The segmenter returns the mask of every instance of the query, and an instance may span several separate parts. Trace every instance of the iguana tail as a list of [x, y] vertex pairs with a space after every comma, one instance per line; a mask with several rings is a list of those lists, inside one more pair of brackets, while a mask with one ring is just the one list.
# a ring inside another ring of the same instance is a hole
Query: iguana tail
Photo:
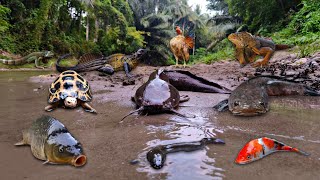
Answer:
[[293, 47], [289, 45], [280, 44], [276, 44], [275, 46], [275, 50], [282, 50], [287, 49]]
[[25, 64], [26, 63], [26, 59], [25, 58], [21, 58], [19, 59], [14, 60], [0, 59], [1, 64], [2, 63], [8, 65], [18, 65]]
[[80, 58], [78, 64], [74, 66], [67, 67], [63, 66], [60, 66], [60, 61], [70, 56], [72, 54], [67, 54], [58, 58], [58, 59], [56, 63], [56, 69], [57, 71], [62, 72], [68, 70], [73, 70], [77, 72], [82, 72], [96, 70], [102, 67], [106, 64], [106, 60], [100, 55], [98, 58], [96, 55], [88, 54], [85, 55]]

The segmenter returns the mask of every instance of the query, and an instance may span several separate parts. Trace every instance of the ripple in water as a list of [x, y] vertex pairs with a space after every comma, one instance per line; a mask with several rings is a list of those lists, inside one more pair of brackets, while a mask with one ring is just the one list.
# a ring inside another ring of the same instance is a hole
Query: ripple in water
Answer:
[[222, 133], [223, 131], [210, 122], [208, 118], [202, 118], [203, 114], [200, 116], [196, 116], [196, 118], [190, 118], [186, 119], [174, 116], [165, 126], [148, 126], [149, 133], [153, 133], [163, 131], [166, 133], [166, 139], [155, 139], [147, 142], [147, 147], [137, 156], [141, 163], [137, 169], [138, 172], [146, 172], [150, 178], [183, 179], [222, 179], [224, 170], [221, 168], [215, 167], [215, 158], [207, 156], [207, 151], [210, 147], [215, 148], [213, 144], [206, 146], [206, 148], [201, 150], [190, 152], [181, 152], [168, 154], [164, 167], [160, 170], [156, 170], [152, 168], [146, 159], [146, 153], [153, 147], [160, 145], [185, 142], [198, 141], [205, 137], [216, 137], [216, 133]]

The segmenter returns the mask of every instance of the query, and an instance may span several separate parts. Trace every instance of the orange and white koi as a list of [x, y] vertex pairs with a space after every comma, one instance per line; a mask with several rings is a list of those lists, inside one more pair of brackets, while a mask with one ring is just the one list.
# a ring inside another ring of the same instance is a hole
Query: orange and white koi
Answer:
[[309, 154], [298, 149], [287, 145], [274, 139], [264, 137], [261, 138], [252, 140], [245, 145], [240, 151], [235, 161], [235, 163], [240, 164], [246, 164], [260, 159], [274, 152], [281, 151], [297, 152], [303, 155], [308, 156]]

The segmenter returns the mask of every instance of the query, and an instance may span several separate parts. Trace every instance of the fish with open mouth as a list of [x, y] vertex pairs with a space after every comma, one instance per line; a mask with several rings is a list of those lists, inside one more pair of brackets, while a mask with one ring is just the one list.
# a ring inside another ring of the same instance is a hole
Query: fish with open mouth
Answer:
[[320, 96], [320, 93], [305, 85], [278, 77], [272, 76], [258, 76], [260, 77], [255, 77], [248, 80], [239, 85], [230, 95], [228, 99], [223, 101], [219, 103], [214, 108], [220, 111], [225, 109], [229, 109], [232, 114], [242, 116], [251, 116], [260, 115], [266, 113], [269, 109], [268, 100], [269, 96], [280, 96], [295, 95], [299, 95]]
[[72, 136], [64, 125], [56, 119], [52, 117], [48, 116], [43, 116], [38, 119], [32, 123], [31, 127], [23, 131], [23, 140], [15, 144], [16, 146], [25, 145], [30, 145], [32, 153], [37, 159], [44, 160], [44, 164], [48, 163], [55, 164], [70, 164], [76, 167], [82, 166], [86, 164], [87, 158], [84, 154], [81, 144]]
[[252, 140], [245, 145], [240, 151], [235, 161], [235, 163], [240, 164], [246, 164], [260, 159], [272, 153], [280, 151], [296, 152], [306, 156], [310, 155], [309, 154], [296, 148], [294, 148], [276, 140], [266, 137], [256, 139]]

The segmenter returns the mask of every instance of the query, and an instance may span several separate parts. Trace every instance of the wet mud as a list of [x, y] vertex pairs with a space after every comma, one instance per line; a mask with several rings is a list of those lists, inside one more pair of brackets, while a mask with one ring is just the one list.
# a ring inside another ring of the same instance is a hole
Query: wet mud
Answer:
[[[270, 112], [260, 116], [252, 117], [242, 117], [234, 116], [229, 112], [217, 112], [212, 107], [230, 95], [224, 94], [201, 93], [180, 91], [180, 95], [189, 95], [190, 101], [181, 104], [177, 111], [183, 114], [195, 115], [195, 118], [184, 118], [169, 114], [164, 114], [144, 116], [130, 116], [122, 124], [118, 123], [124, 115], [135, 109], [135, 104], [129, 100], [136, 90], [142, 83], [147, 81], [148, 75], [157, 68], [148, 66], [140, 66], [131, 73], [136, 76], [134, 85], [122, 86], [125, 75], [122, 71], [110, 76], [99, 76], [99, 72], [82, 73], [91, 86], [93, 97], [91, 104], [99, 113], [95, 115], [86, 112], [79, 108], [72, 110], [67, 110], [60, 108], [52, 112], [45, 112], [44, 108], [47, 104], [49, 84], [56, 78], [58, 74], [49, 72], [0, 72], [0, 94], [2, 102], [0, 108], [0, 169], [3, 179], [69, 179], [269, 179], [318, 179], [320, 163], [320, 125], [319, 121], [320, 111], [320, 98], [300, 96], [278, 97], [270, 98]], [[22, 147], [16, 147], [12, 145], [21, 139], [21, 130], [27, 127], [42, 114], [50, 115], [60, 120], [83, 146], [84, 151], [87, 156], [87, 164], [79, 169], [65, 165], [43, 165], [41, 161], [34, 158], [28, 146]], [[295, 153], [285, 152], [277, 152], [260, 160], [247, 165], [236, 165], [234, 161], [240, 149], [249, 141], [264, 136], [273, 138], [291, 146], [296, 147], [311, 154], [307, 157]], [[255, 71], [249, 66], [236, 71], [240, 67], [238, 63], [226, 61], [211, 65], [197, 65], [187, 69], [193, 73], [228, 88], [233, 89], [243, 81], [249, 75], [253, 75]], [[145, 155], [151, 148], [159, 145], [200, 140], [205, 137], [216, 137], [224, 140], [226, 144], [221, 146], [213, 145], [207, 145], [205, 149], [193, 152], [181, 152], [168, 154], [164, 167], [158, 171], [150, 167]], [[139, 163], [131, 165], [132, 159]]]

